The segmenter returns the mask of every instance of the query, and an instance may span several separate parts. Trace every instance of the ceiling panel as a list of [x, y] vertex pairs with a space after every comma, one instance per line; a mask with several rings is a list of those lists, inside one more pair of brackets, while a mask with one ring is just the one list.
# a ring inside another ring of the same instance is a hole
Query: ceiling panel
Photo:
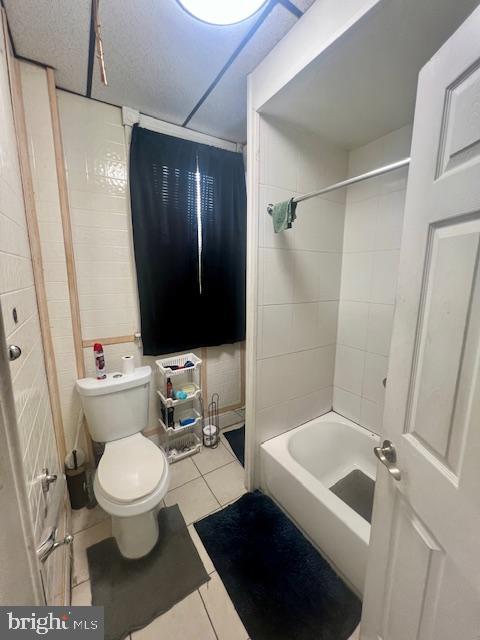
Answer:
[[313, 5], [316, 0], [291, 0], [293, 4], [294, 4], [303, 12], [304, 12], [312, 5]]
[[108, 86], [103, 86], [99, 78], [98, 65], [95, 66], [92, 96], [105, 101], [138, 109], [142, 112], [181, 125], [258, 16], [236, 25], [220, 27], [200, 22], [184, 12], [175, 0], [138, 0], [128, 3], [115, 0], [100, 0], [100, 11]]
[[246, 142], [246, 122], [247, 76], [259, 63], [296, 22], [296, 18], [281, 5], [277, 5], [263, 23], [245, 48], [230, 67], [214, 90], [193, 117], [188, 126], [193, 129], [212, 135], [238, 142]]
[[81, 93], [85, 93], [87, 72], [91, 0], [4, 0], [5, 7], [17, 54], [37, 61], [55, 67], [57, 85], [67, 89]]

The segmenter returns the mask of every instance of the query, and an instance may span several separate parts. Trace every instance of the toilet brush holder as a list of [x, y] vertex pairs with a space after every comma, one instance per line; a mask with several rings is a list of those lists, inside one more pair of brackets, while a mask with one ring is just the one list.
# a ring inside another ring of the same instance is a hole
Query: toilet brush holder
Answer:
[[85, 507], [89, 501], [86, 473], [86, 465], [82, 465], [75, 469], [71, 469], [65, 466], [65, 472], [68, 490], [70, 498], [71, 508], [75, 510]]

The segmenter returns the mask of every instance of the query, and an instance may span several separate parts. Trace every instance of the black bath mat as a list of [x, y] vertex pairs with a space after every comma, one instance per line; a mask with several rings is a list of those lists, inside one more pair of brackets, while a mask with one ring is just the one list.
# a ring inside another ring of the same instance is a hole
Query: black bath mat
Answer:
[[92, 604], [105, 606], [105, 640], [120, 640], [131, 632], [142, 628], [208, 581], [209, 577], [192, 541], [184, 520], [177, 505], [160, 510], [159, 521], [160, 534], [158, 543], [148, 555], [138, 560], [128, 560], [121, 556], [114, 538], [108, 538], [88, 548], [87, 553], [90, 574], [92, 594]]
[[243, 467], [244, 465], [245, 441], [245, 425], [237, 429], [228, 431], [224, 431], [224, 435], [228, 441], [235, 455]]
[[357, 469], [351, 472], [331, 487], [330, 490], [368, 522], [371, 523], [374, 498], [375, 482], [361, 471]]
[[274, 503], [271, 499], [257, 491], [246, 494], [233, 504], [205, 518], [194, 525], [215, 566], [249, 635], [252, 640], [347, 640], [360, 622], [361, 602], [347, 587], [312, 545]]

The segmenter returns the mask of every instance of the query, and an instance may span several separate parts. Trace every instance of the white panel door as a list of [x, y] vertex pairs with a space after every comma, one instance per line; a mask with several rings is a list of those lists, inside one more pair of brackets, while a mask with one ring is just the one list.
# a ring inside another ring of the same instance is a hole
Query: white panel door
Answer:
[[480, 287], [479, 270], [480, 248], [480, 9], [476, 10], [422, 70], [419, 80], [400, 267], [399, 285], [384, 416], [384, 437], [394, 443], [401, 477], [399, 482], [379, 463], [361, 634], [362, 640], [480, 640]]

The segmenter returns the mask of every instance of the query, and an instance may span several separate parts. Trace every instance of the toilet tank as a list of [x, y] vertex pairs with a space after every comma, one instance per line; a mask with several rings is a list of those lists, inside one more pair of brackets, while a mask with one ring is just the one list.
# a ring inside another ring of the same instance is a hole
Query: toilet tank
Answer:
[[108, 442], [130, 436], [145, 429], [148, 424], [149, 388], [152, 373], [149, 365], [135, 369], [132, 373], [126, 374], [116, 372], [107, 374], [106, 379], [86, 378], [77, 380], [77, 389], [80, 395], [83, 407], [92, 439], [98, 442]]

